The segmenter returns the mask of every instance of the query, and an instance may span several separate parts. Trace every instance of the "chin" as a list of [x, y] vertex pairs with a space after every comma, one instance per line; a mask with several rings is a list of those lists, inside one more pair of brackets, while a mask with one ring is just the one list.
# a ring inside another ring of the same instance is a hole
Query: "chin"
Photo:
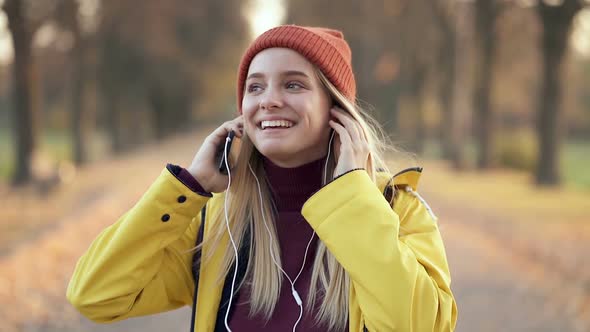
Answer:
[[286, 147], [282, 146], [276, 146], [275, 144], [269, 145], [271, 144], [267, 145], [262, 144], [261, 146], [257, 147], [258, 151], [264, 156], [272, 160], [279, 159], [284, 159], [285, 156], [289, 155], [288, 150]]

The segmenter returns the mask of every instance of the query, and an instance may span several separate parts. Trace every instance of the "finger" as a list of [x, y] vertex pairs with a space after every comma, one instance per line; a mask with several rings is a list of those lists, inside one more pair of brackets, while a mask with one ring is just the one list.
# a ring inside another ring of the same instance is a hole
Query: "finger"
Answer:
[[241, 115], [237, 117], [232, 120], [231, 122], [234, 123], [240, 127], [243, 127], [244, 123], [243, 116]]
[[337, 133], [341, 143], [341, 149], [343, 145], [344, 146], [352, 147], [352, 141], [349, 133], [344, 126], [333, 120], [329, 120], [329, 124], [336, 132]]
[[361, 127], [359, 122], [350, 114], [348, 113], [344, 113], [346, 117], [349, 121], [349, 123], [354, 130], [355, 134], [354, 139], [355, 137], [355, 143], [361, 143], [364, 139], [364, 133]]
[[217, 136], [223, 139], [228, 135], [230, 131], [235, 131], [233, 132], [237, 135], [235, 136], [241, 137], [243, 132], [243, 120], [242, 116], [240, 116], [232, 120], [224, 122], [218, 129], [218, 131], [216, 131], [216, 136]]
[[231, 130], [232, 130], [233, 126], [229, 121], [224, 123], [213, 131], [207, 138], [206, 141], [208, 141], [212, 144], [217, 145], [221, 144], [221, 142], [225, 140]]
[[241, 138], [243, 134], [244, 127], [243, 116], [238, 116], [238, 117], [231, 121], [231, 127], [234, 132], [235, 132], [236, 136]]
[[235, 122], [231, 124], [230, 131], [233, 131], [237, 137], [241, 138], [243, 135], [243, 126], [242, 126], [238, 123]]
[[343, 111], [342, 111], [345, 116], [350, 120], [349, 123], [354, 127], [357, 134], [354, 138], [356, 140], [352, 140], [361, 147], [366, 146], [368, 146], [368, 140], [365, 132], [359, 120], [358, 120], [351, 114], [347, 112]]
[[349, 133], [352, 141], [355, 145], [360, 143], [362, 135], [360, 129], [357, 124], [355, 120], [351, 116], [347, 114], [342, 110], [337, 109], [333, 107], [332, 112], [338, 120], [339, 120]]

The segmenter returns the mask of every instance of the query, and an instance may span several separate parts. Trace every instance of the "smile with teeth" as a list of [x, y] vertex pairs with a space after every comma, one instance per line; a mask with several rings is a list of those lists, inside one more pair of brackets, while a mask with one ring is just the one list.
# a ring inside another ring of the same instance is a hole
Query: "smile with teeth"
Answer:
[[260, 126], [263, 130], [267, 128], [289, 128], [293, 126], [293, 123], [289, 121], [285, 120], [274, 120], [270, 121], [262, 121]]

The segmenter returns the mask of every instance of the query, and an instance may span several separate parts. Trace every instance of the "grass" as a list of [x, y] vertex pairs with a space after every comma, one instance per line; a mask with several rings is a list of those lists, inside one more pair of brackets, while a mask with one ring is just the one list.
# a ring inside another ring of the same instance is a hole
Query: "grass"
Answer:
[[[39, 146], [41, 154], [50, 160], [55, 162], [67, 160], [72, 160], [72, 146], [69, 133], [56, 131], [45, 131], [39, 139]], [[14, 157], [13, 139], [10, 132], [6, 130], [0, 130], [0, 183], [7, 183], [14, 169]], [[90, 147], [90, 160], [100, 159], [107, 151], [108, 139], [103, 135], [99, 133], [94, 135]]]
[[0, 181], [6, 180], [13, 171], [13, 163], [14, 153], [12, 143], [11, 145], [12, 140], [9, 132], [1, 130], [0, 133]]
[[[578, 190], [590, 191], [590, 141], [566, 141], [562, 149], [560, 163], [562, 179], [567, 188]], [[473, 168], [477, 157], [477, 151], [473, 142], [468, 142], [464, 149], [465, 158], [469, 167]], [[437, 159], [441, 157], [441, 153], [439, 145], [434, 142], [429, 142], [426, 147], [424, 158], [429, 159]]]
[[576, 141], [569, 142], [564, 146], [561, 163], [563, 179], [566, 185], [579, 189], [583, 189], [590, 190], [590, 142]]
[[[69, 137], [67, 134], [58, 132], [46, 132], [39, 138], [40, 151], [55, 161], [71, 159], [71, 145]], [[13, 138], [9, 132], [4, 131], [0, 131], [0, 149], [2, 158], [0, 160], [0, 180], [4, 181], [8, 179], [13, 170], [14, 164], [14, 155]]]

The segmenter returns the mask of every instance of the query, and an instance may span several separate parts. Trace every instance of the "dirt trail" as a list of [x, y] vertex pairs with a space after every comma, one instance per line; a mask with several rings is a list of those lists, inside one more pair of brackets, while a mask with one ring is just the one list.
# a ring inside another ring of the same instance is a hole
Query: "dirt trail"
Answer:
[[[472, 216], [464, 215], [459, 217], [452, 206], [447, 206], [436, 200], [428, 200], [432, 207], [436, 207], [438, 214], [452, 272], [453, 282], [452, 287], [459, 306], [459, 319], [456, 331], [461, 332], [513, 331], [526, 332], [550, 332], [587, 331], [587, 326], [576, 325], [574, 317], [568, 312], [568, 308], [552, 297], [552, 288], [543, 287], [543, 283], [559, 283], [559, 277], [551, 274], [544, 266], [524, 256], [517, 255], [499, 241], [486, 235], [481, 229], [471, 226], [469, 221]], [[77, 318], [78, 323], [70, 327], [69, 331], [106, 332], [186, 331], [190, 317], [190, 310], [186, 308], [173, 312], [106, 325], [96, 325], [81, 317]], [[57, 329], [43, 329], [47, 332], [57, 331]], [[67, 331], [61, 327], [60, 331]]]

